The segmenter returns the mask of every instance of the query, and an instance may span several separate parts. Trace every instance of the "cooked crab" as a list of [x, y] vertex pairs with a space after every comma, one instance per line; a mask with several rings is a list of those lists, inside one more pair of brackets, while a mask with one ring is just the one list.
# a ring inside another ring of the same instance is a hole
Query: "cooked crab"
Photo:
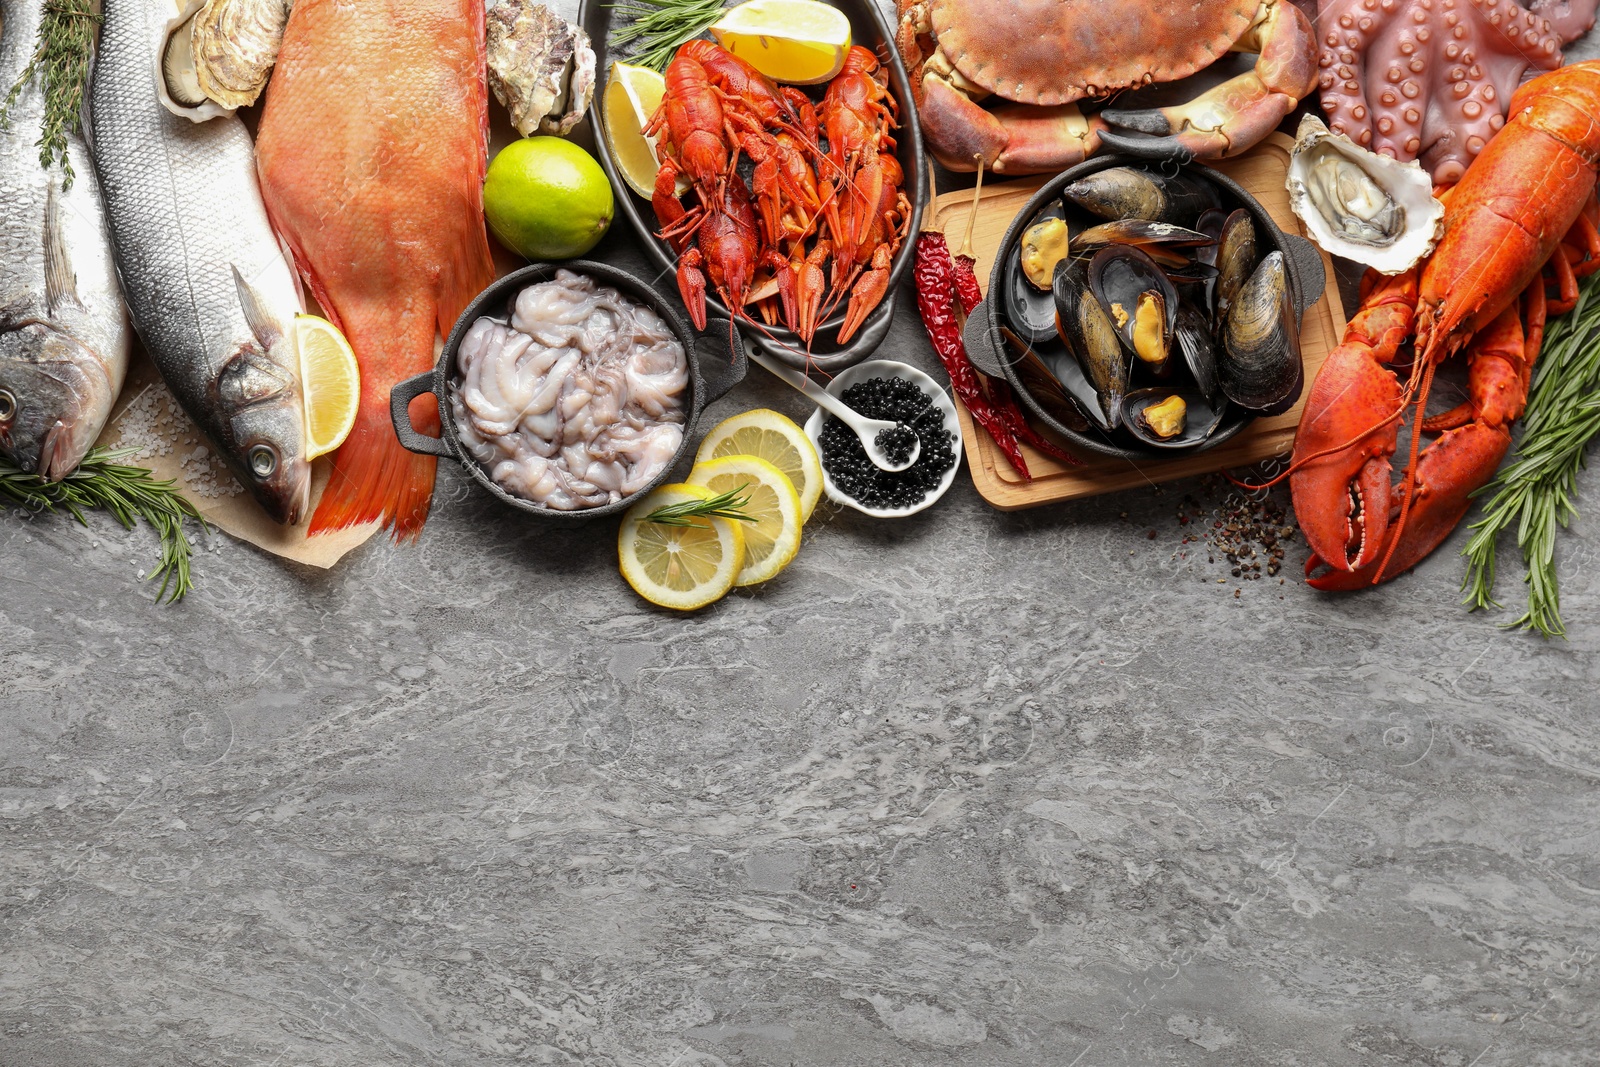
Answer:
[[[934, 155], [950, 169], [973, 170], [980, 156], [988, 169], [1010, 174], [1053, 171], [1075, 164], [1104, 144], [1146, 156], [1189, 155], [1198, 159], [1236, 155], [1263, 139], [1317, 85], [1317, 43], [1309, 19], [1288, 0], [1146, 0], [1135, 17], [1108, 18], [1103, 0], [1012, 0], [1005, 18], [996, 18], [992, 0], [897, 0], [900, 17], [896, 43], [910, 73], [925, 138]], [[1178, 106], [1133, 110], [1106, 109], [1087, 117], [1075, 103], [1154, 83], [1175, 81], [1204, 69], [1229, 51], [1258, 54], [1255, 67]], [[978, 103], [991, 95], [1004, 102], [986, 109]]]

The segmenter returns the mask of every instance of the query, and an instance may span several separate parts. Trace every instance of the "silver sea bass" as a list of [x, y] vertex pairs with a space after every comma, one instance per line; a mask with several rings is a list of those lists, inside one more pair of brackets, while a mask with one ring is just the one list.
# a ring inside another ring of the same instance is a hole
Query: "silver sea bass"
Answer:
[[159, 101], [157, 56], [176, 6], [169, 0], [105, 0], [100, 50], [90, 94], [90, 147], [104, 192], [118, 266], [133, 324], [172, 393], [271, 517], [281, 523], [296, 524], [307, 511], [310, 478], [292, 317], [301, 309], [294, 278], [268, 222], [256, 178], [253, 142], [239, 119], [229, 115], [198, 123], [170, 114]]
[[[77, 176], [68, 190], [60, 163], [41, 168], [38, 147], [44, 110], [44, 90], [37, 75], [21, 90], [0, 133], [0, 452], [22, 469], [56, 481], [72, 471], [101, 432], [125, 378], [130, 340], [112, 258], [99, 187], [80, 136], [68, 137], [67, 155]], [[34, 51], [45, 0], [0, 0], [0, 96], [16, 83]]]

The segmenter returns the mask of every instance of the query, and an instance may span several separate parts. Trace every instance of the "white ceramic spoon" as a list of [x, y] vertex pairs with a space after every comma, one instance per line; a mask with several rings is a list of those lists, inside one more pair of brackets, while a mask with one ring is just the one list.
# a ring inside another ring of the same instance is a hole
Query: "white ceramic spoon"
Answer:
[[749, 359], [801, 392], [821, 408], [838, 418], [856, 433], [869, 459], [880, 469], [891, 472], [902, 471], [912, 466], [920, 456], [921, 442], [919, 436], [914, 436], [911, 451], [903, 462], [892, 462], [876, 441], [881, 432], [905, 424], [864, 417], [827, 392], [804, 374], [787, 367], [752, 349], [748, 353]]

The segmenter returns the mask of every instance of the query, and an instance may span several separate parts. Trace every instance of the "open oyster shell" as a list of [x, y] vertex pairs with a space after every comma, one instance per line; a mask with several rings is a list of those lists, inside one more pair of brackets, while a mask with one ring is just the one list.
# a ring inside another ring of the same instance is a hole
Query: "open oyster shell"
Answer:
[[1332, 133], [1318, 117], [1307, 113], [1300, 123], [1286, 181], [1292, 208], [1305, 225], [1310, 236], [1327, 251], [1393, 276], [1411, 267], [1433, 250], [1443, 228], [1444, 205], [1432, 196], [1432, 178], [1417, 162], [1403, 162], [1365, 150], [1344, 136]]
[[160, 96], [164, 105], [174, 114], [199, 122], [254, 104], [266, 86], [279, 51], [290, 8], [290, 0], [188, 0], [180, 14], [169, 23], [161, 58]]
[[555, 15], [547, 6], [527, 0], [500, 0], [487, 13], [487, 59], [489, 84], [498, 100], [508, 108], [514, 126], [526, 137], [538, 132], [564, 136], [582, 119], [592, 98], [595, 80], [596, 59], [586, 32]]

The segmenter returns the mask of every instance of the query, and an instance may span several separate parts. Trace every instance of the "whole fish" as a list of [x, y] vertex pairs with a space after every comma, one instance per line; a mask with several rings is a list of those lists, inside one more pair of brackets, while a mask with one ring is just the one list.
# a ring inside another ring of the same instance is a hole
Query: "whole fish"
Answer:
[[[483, 0], [295, 0], [266, 97], [256, 148], [266, 208], [317, 299], [351, 341], [361, 369], [360, 407], [354, 429], [334, 457], [334, 474], [312, 520], [312, 533], [380, 519], [398, 537], [417, 534], [428, 513], [437, 461], [402, 449], [390, 424], [389, 395], [396, 382], [433, 367], [436, 333], [448, 332], [467, 303], [495, 277], [482, 214], [482, 186], [486, 165], [486, 102]], [[418, 428], [437, 429], [437, 409], [419, 404], [412, 408]]]
[[[77, 175], [68, 188], [60, 162], [44, 169], [35, 146], [40, 138], [46, 95], [37, 75], [16, 95], [0, 133], [0, 452], [22, 469], [56, 481], [75, 469], [104, 426], [126, 375], [130, 338], [114, 269], [101, 196], [81, 137], [69, 135], [66, 155]], [[0, 0], [0, 99], [18, 81], [34, 51], [45, 0]]]
[[296, 524], [307, 510], [310, 478], [293, 318], [301, 307], [294, 276], [267, 220], [256, 179], [252, 141], [240, 120], [229, 115], [197, 124], [165, 110], [157, 94], [158, 61], [166, 26], [178, 10], [171, 0], [105, 0], [100, 51], [90, 94], [91, 153], [103, 189], [118, 268], [132, 322], [173, 395], [271, 517], [279, 523]]

